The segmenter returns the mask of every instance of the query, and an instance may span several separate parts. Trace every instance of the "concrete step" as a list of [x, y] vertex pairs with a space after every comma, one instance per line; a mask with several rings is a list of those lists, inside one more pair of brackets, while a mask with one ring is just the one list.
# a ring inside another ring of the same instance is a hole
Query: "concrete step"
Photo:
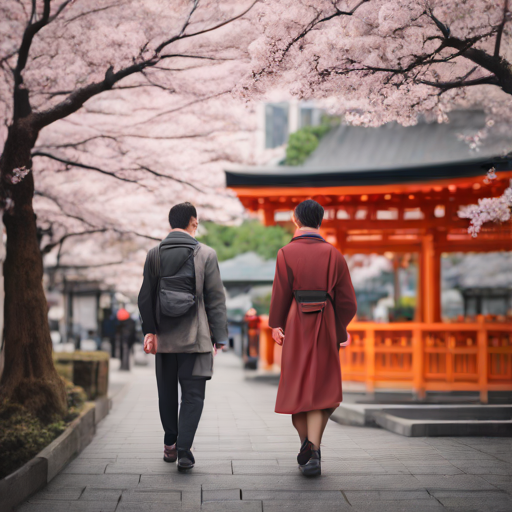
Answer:
[[335, 412], [331, 418], [338, 423], [351, 425], [381, 427], [398, 434], [410, 437], [423, 436], [501, 436], [512, 437], [512, 405], [497, 406], [493, 405], [424, 405], [342, 404]]

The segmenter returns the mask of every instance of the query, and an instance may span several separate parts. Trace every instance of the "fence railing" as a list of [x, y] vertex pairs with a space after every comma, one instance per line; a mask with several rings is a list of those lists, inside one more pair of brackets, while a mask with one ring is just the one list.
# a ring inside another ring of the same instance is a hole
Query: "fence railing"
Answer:
[[[364, 383], [368, 392], [373, 392], [376, 388], [409, 389], [420, 398], [428, 391], [478, 391], [482, 402], [487, 402], [488, 391], [512, 391], [512, 324], [486, 323], [481, 317], [476, 323], [390, 323], [352, 322], [348, 328], [351, 338], [351, 344], [340, 349], [340, 361], [344, 380]], [[280, 367], [281, 348], [273, 342], [267, 319], [263, 318], [260, 340], [260, 366], [267, 369]]]

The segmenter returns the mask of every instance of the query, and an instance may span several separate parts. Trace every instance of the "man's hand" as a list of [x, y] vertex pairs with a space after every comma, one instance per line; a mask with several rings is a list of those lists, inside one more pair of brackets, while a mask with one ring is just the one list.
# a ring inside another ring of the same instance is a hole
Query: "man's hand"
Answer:
[[219, 351], [223, 351], [223, 350], [226, 345], [224, 344], [218, 346], [215, 342], [214, 344], [214, 356], [216, 356]]
[[144, 349], [145, 353], [150, 354], [156, 354], [157, 352], [157, 338], [156, 334], [153, 334], [149, 333], [145, 336], [144, 341]]
[[272, 328], [272, 337], [277, 344], [281, 346], [283, 345], [284, 340], [285, 336], [282, 327], [277, 327], [279, 328]]

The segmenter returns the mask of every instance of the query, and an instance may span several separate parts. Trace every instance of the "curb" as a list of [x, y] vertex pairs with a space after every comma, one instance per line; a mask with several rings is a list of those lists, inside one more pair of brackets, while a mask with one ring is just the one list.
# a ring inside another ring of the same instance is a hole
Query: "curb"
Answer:
[[96, 426], [108, 413], [112, 406], [112, 400], [107, 397], [102, 397], [93, 402], [86, 402], [84, 408], [78, 417], [72, 421], [66, 430], [32, 459], [19, 469], [0, 481], [0, 511], [9, 512], [47, 484], [74, 458], [90, 443], [96, 431]]

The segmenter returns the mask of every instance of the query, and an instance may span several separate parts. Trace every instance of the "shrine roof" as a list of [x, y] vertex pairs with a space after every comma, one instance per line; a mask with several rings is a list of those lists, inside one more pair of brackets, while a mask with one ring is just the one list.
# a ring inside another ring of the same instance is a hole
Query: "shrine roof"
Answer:
[[439, 179], [469, 177], [482, 175], [493, 165], [497, 171], [512, 169], [512, 158], [500, 156], [512, 151], [512, 146], [507, 130], [493, 129], [487, 137], [482, 139], [478, 151], [472, 150], [463, 138], [474, 135], [485, 127], [485, 114], [480, 111], [452, 111], [449, 123], [440, 124], [421, 121], [415, 126], [405, 127], [393, 122], [378, 128], [370, 128], [342, 125], [333, 129], [323, 137], [317, 148], [302, 166], [255, 167], [226, 171], [227, 187], [283, 187], [358, 186], [421, 182]]

